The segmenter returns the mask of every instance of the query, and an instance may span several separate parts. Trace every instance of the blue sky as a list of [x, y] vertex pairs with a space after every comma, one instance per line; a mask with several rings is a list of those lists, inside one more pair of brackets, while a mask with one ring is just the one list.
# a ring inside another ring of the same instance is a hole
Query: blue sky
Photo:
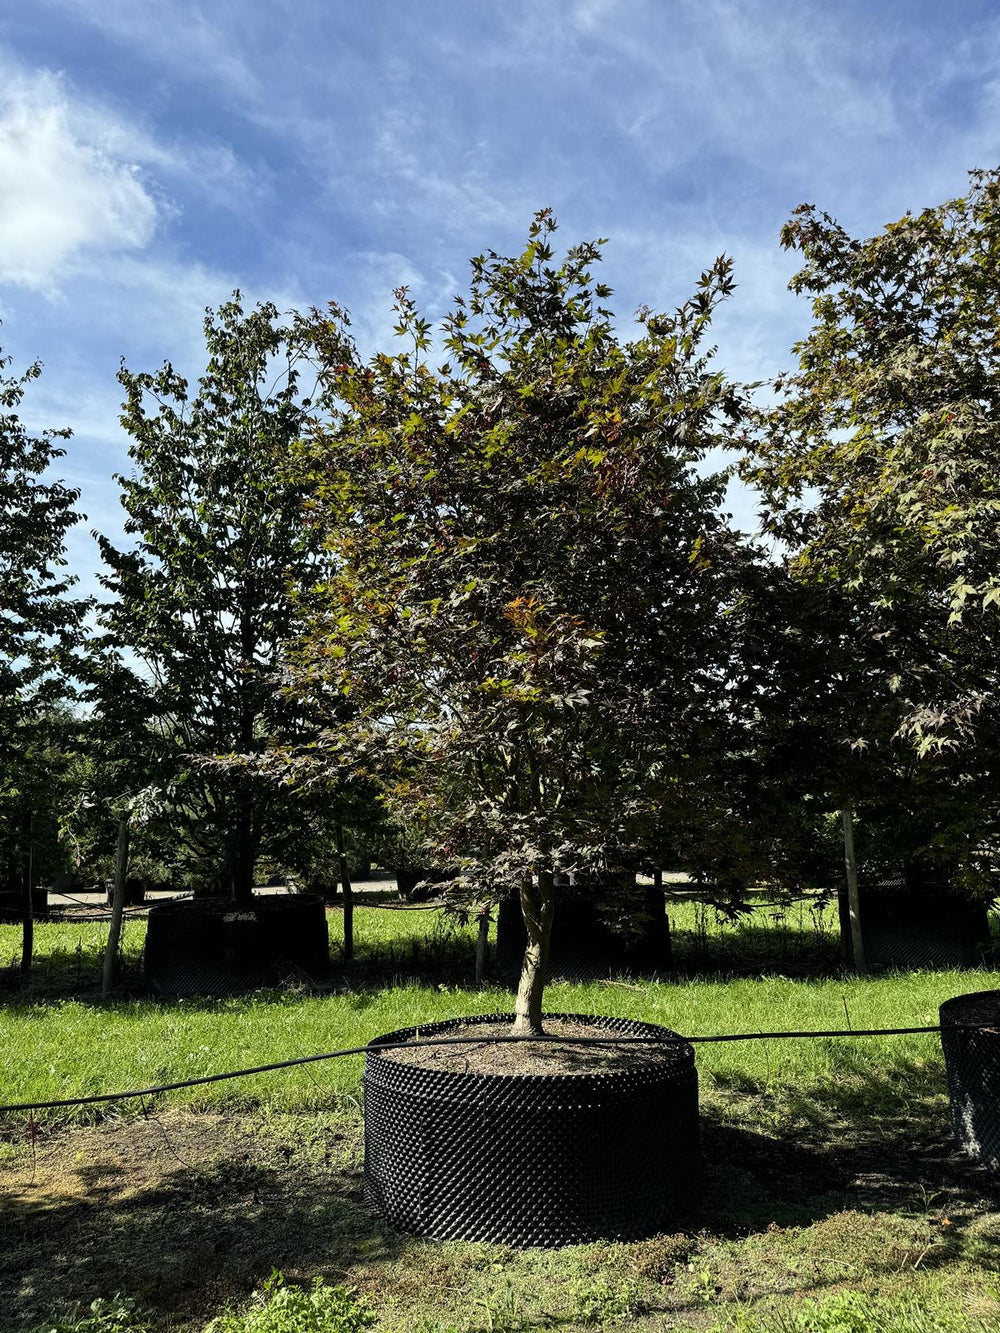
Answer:
[[[964, 192], [967, 169], [1000, 163], [1000, 7], [985, 0], [822, 4], [807, 0], [270, 0], [254, 5], [229, 0], [0, 0], [0, 342], [19, 368], [38, 356], [46, 369], [23, 406], [29, 424], [73, 427], [62, 474], [81, 489], [87, 520], [71, 537], [71, 560], [89, 589], [98, 558], [88, 528], [121, 531], [113, 471], [127, 468], [115, 374], [121, 357], [136, 371], [169, 359], [192, 376], [200, 370], [201, 312], [239, 286], [249, 301], [271, 298], [284, 308], [338, 301], [349, 307], [363, 348], [388, 338], [392, 288], [406, 282], [431, 316], [466, 285], [468, 256], [485, 248], [513, 251], [537, 207], [553, 206], [566, 241], [607, 235], [605, 272], [624, 328], [637, 305], [672, 307], [688, 295], [699, 272], [722, 250], [735, 256], [738, 291], [715, 329], [722, 364], [738, 377], [774, 374], [808, 325], [808, 304], [785, 291], [795, 261], [780, 251], [777, 233], [793, 207], [807, 199], [835, 214], [851, 230], [870, 233], [895, 216]], [[751, 498], [737, 490], [731, 500], [742, 525], [753, 526]]]

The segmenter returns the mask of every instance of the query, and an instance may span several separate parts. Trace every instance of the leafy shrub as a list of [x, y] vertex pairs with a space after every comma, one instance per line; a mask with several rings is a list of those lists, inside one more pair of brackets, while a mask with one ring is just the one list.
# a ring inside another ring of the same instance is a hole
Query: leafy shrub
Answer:
[[623, 1323], [647, 1312], [648, 1306], [641, 1296], [638, 1284], [632, 1281], [625, 1281], [613, 1283], [604, 1278], [599, 1278], [577, 1286], [574, 1290], [574, 1316], [580, 1323], [590, 1326], [602, 1326]]
[[[988, 1333], [986, 1325], [969, 1319], [957, 1310], [932, 1309], [926, 1302], [913, 1298], [894, 1298], [889, 1305], [857, 1292], [838, 1292], [820, 1301], [806, 1300], [789, 1310], [741, 1316], [727, 1331], [733, 1333]], [[724, 1333], [721, 1325], [712, 1333]]]
[[376, 1321], [373, 1312], [357, 1299], [354, 1291], [340, 1286], [330, 1286], [317, 1277], [309, 1289], [286, 1285], [282, 1274], [275, 1272], [254, 1297], [248, 1309], [240, 1313], [229, 1312], [213, 1320], [204, 1333], [363, 1333]]
[[148, 1333], [149, 1327], [131, 1299], [117, 1295], [110, 1299], [98, 1298], [82, 1313], [79, 1307], [61, 1317], [47, 1319], [30, 1333]]

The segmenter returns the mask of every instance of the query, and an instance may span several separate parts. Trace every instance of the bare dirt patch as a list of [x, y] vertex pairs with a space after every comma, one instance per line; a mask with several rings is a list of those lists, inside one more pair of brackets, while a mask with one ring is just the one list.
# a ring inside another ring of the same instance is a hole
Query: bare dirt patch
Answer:
[[[319, 1277], [356, 1286], [376, 1309], [384, 1333], [424, 1333], [433, 1330], [587, 1333], [591, 1328], [629, 1325], [636, 1333], [683, 1333], [727, 1324], [751, 1302], [816, 1296], [845, 1284], [892, 1294], [951, 1288], [957, 1301], [981, 1305], [994, 1321], [1000, 1200], [983, 1193], [983, 1174], [946, 1149], [941, 1107], [922, 1121], [918, 1086], [905, 1128], [871, 1115], [869, 1102], [821, 1132], [755, 1124], [761, 1101], [747, 1097], [706, 1106], [704, 1144], [707, 1173], [704, 1208], [696, 1230], [630, 1244], [603, 1243], [560, 1250], [514, 1251], [499, 1246], [424, 1241], [390, 1232], [362, 1204], [363, 1136], [358, 1108], [225, 1115], [172, 1108], [141, 1118], [39, 1132], [33, 1159], [27, 1125], [0, 1145], [0, 1325], [5, 1333], [33, 1328], [56, 1311], [120, 1291], [138, 1300], [156, 1333], [197, 1333], [229, 1303], [241, 1304], [276, 1266], [293, 1282]], [[877, 1162], [887, 1177], [876, 1181], [869, 1172]]]

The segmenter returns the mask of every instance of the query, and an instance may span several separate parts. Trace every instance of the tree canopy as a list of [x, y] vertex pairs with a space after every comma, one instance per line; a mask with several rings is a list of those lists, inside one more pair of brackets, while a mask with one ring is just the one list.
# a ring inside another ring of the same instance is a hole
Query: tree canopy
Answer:
[[398, 351], [360, 359], [339, 310], [313, 316], [309, 329], [330, 424], [315, 433], [303, 453], [335, 568], [321, 593], [302, 661], [303, 677], [349, 695], [358, 711], [349, 731], [356, 752], [387, 775], [391, 807], [426, 831], [425, 845], [437, 863], [455, 868], [454, 892], [482, 898], [512, 888], [519, 891], [529, 929], [529, 961], [518, 1002], [521, 1021], [536, 1027], [554, 872], [635, 864], [646, 841], [683, 802], [684, 776], [727, 709], [724, 684], [731, 646], [724, 615], [745, 550], [720, 513], [723, 480], [701, 466], [742, 408], [739, 394], [712, 365], [705, 339], [713, 309], [732, 289], [731, 263], [723, 258], [702, 275], [696, 295], [671, 315], [641, 311], [635, 340], [620, 339], [605, 304], [611, 291], [592, 276], [602, 243], [577, 245], [556, 260], [552, 243], [555, 222], [547, 211], [536, 216], [525, 251], [511, 258], [491, 252], [473, 259], [471, 289], [443, 319], [439, 342], [404, 288], [396, 292]]
[[31, 844], [36, 841], [52, 854], [56, 796], [63, 777], [65, 744], [69, 722], [66, 707], [80, 669], [79, 650], [83, 643], [88, 600], [70, 595], [76, 579], [66, 572], [65, 536], [80, 517], [74, 507], [79, 493], [48, 474], [64, 452], [57, 442], [69, 438], [68, 429], [50, 430], [34, 436], [21, 421], [20, 411], [26, 388], [41, 374], [40, 364], [33, 364], [19, 376], [3, 374], [11, 362], [0, 354], [0, 871], [9, 886], [23, 882], [25, 910], [22, 967], [27, 971], [31, 954]]
[[[156, 374], [119, 372], [126, 394], [122, 422], [132, 439], [133, 473], [118, 478], [133, 548], [119, 551], [105, 536], [98, 539], [109, 571], [102, 580], [112, 596], [102, 609], [107, 648], [100, 708], [109, 754], [119, 764], [119, 780], [140, 787], [155, 780], [171, 793], [170, 812], [178, 855], [188, 851], [188, 873], [242, 897], [250, 893], [260, 848], [287, 835], [290, 814], [279, 787], [256, 772], [252, 761], [279, 737], [298, 736], [304, 721], [276, 687], [285, 644], [296, 628], [297, 614], [289, 587], [307, 588], [321, 576], [324, 557], [302, 511], [303, 491], [286, 473], [292, 443], [304, 429], [310, 402], [300, 392], [298, 359], [275, 307], [265, 304], [245, 314], [238, 295], [204, 319], [208, 367], [194, 388], [168, 363]], [[224, 768], [207, 761], [227, 755], [238, 761]]]
[[997, 709], [996, 665], [1000, 634], [1000, 442], [996, 425], [1000, 392], [1000, 284], [1000, 172], [973, 172], [968, 195], [889, 223], [877, 236], [855, 239], [829, 215], [807, 204], [797, 209], [781, 234], [784, 246], [801, 252], [805, 264], [792, 280], [792, 290], [813, 295], [814, 327], [795, 348], [799, 369], [778, 379], [779, 402], [759, 414], [754, 453], [745, 474], [766, 496], [765, 524], [791, 548], [791, 572], [802, 580], [840, 590], [853, 608], [854, 651], [879, 667], [867, 676], [865, 719], [852, 739], [863, 747], [882, 739], [884, 765], [909, 764], [897, 745], [902, 741], [931, 762], [921, 781], [938, 776], [939, 795], [963, 782], [996, 804], [995, 775], [1000, 719]]

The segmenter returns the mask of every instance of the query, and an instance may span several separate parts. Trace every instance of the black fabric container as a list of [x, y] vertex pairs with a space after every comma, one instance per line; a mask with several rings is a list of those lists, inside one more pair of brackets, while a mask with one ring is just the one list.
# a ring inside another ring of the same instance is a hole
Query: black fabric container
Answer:
[[[637, 886], [632, 876], [627, 883], [616, 886], [624, 901], [620, 916], [631, 916], [631, 930], [612, 928], [598, 912], [595, 900], [583, 889], [560, 883], [557, 887], [546, 979], [593, 980], [613, 975], [653, 973], [671, 967], [671, 944], [664, 895], [654, 887]], [[496, 936], [496, 969], [499, 975], [511, 981], [519, 975], [527, 938], [518, 894], [511, 894], [502, 900], [497, 913]]]
[[[423, 901], [433, 896], [436, 885], [449, 880], [451, 876], [445, 872], [424, 867], [400, 867], [395, 870], [398, 897], [405, 901]], [[428, 881], [420, 890], [416, 886], [422, 881]]]
[[245, 903], [226, 898], [179, 899], [155, 904], [149, 910], [144, 958], [145, 983], [153, 993], [166, 996], [235, 994], [278, 982], [290, 976], [310, 980], [322, 974], [329, 965], [328, 932], [324, 902], [317, 894], [259, 895]]
[[[22, 922], [22, 890], [18, 887], [0, 890], [0, 924], [12, 924]], [[35, 918], [48, 916], [49, 911], [48, 886], [34, 886], [31, 891], [32, 905], [32, 914]]]
[[[145, 904], [146, 880], [130, 878], [125, 881], [124, 906], [129, 907]], [[114, 906], [114, 885], [112, 881], [107, 887], [106, 892], [107, 903], [110, 908]]]
[[[989, 948], [989, 924], [986, 904], [951, 887], [947, 880], [913, 872], [898, 877], [859, 881], [859, 909], [866, 964], [873, 971], [897, 968], [904, 970], [960, 968], [982, 966]], [[838, 902], [843, 955], [849, 966], [854, 963], [846, 885], [841, 887]]]
[[[682, 1042], [671, 1044], [672, 1058], [664, 1063], [588, 1074], [528, 1075], [473, 1074], [408, 1065], [379, 1054], [379, 1043], [445, 1034], [462, 1024], [513, 1022], [512, 1013], [453, 1020], [387, 1034], [371, 1043], [364, 1062], [365, 1201], [382, 1219], [398, 1230], [433, 1238], [486, 1241], [520, 1247], [565, 1245], [601, 1239], [638, 1239], [672, 1228], [696, 1206], [701, 1176], [697, 1079], [692, 1046]], [[623, 1019], [552, 1015], [598, 1026], [618, 1036], [673, 1036], [666, 1028]]]
[[[971, 1156], [994, 1173], [1000, 1171], [1000, 991], [992, 990], [961, 995], [944, 1002], [940, 1009], [941, 1039], [945, 1060], [953, 1126], [957, 1142]], [[987, 1024], [984, 1030], [962, 1028], [963, 1024]]]

